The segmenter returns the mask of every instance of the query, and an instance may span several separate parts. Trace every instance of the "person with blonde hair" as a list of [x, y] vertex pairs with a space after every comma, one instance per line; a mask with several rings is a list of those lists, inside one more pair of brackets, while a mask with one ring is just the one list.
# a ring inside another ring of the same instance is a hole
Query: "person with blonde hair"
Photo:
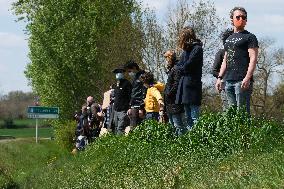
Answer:
[[183, 123], [183, 116], [184, 108], [182, 104], [177, 104], [175, 103], [177, 90], [181, 76], [181, 71], [176, 64], [178, 63], [177, 57], [175, 51], [173, 50], [167, 50], [164, 54], [164, 56], [166, 60], [167, 73], [168, 77], [164, 93], [164, 97], [165, 107], [169, 120], [170, 124], [174, 126], [175, 132], [176, 135], [179, 136], [185, 133], [186, 129]]

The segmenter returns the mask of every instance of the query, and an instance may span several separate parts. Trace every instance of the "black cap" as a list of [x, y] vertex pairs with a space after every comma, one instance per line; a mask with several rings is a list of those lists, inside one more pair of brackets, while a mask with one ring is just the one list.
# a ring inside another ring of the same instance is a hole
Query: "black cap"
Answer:
[[114, 69], [112, 72], [116, 74], [117, 73], [124, 73], [125, 71], [125, 69], [121, 67]]
[[135, 67], [136, 69], [140, 69], [139, 68], [138, 64], [134, 61], [133, 60], [129, 60], [129, 62], [128, 60], [124, 66], [125, 69], [131, 68], [130, 69]]

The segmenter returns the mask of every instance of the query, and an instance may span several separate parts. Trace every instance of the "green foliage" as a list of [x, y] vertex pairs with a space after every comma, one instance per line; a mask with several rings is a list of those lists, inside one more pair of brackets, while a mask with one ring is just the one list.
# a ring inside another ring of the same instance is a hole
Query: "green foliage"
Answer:
[[29, 36], [29, 45], [30, 51], [29, 56], [31, 63], [27, 66], [26, 75], [30, 81], [34, 90], [41, 98], [43, 104], [49, 106], [60, 106], [60, 117], [65, 120], [71, 117], [74, 110], [79, 109], [87, 96], [92, 95], [99, 101], [102, 93], [108, 89], [114, 78], [110, 70], [131, 58], [141, 58], [139, 47], [141, 35], [132, 21], [132, 16], [136, 10], [136, 6], [133, 0], [108, 0], [104, 1], [98, 0], [93, 1], [87, 0], [80, 1], [74, 0], [59, 1], [55, 0], [47, 1], [20, 0], [14, 3], [14, 11], [16, 15], [24, 17], [27, 22], [27, 32]]
[[238, 110], [231, 108], [225, 113], [205, 113], [202, 115], [192, 131], [191, 131], [186, 135], [180, 138], [180, 143], [182, 147], [182, 150], [196, 151], [200, 153], [204, 153], [208, 157], [213, 158], [226, 156], [226, 155], [245, 150], [252, 148], [262, 147], [266, 144], [275, 145], [275, 143], [278, 143], [283, 140], [283, 128], [277, 124], [271, 121], [264, 120], [258, 119], [251, 117], [247, 114], [245, 110]]
[[146, 120], [140, 125], [134, 129], [133, 133], [131, 133], [130, 138], [133, 140], [137, 140], [142, 142], [153, 143], [163, 143], [168, 141], [172, 141], [174, 137], [173, 131], [173, 127], [169, 124], [166, 124], [160, 123], [154, 120]]
[[28, 182], [24, 179], [32, 175], [35, 169], [41, 169], [46, 166], [54, 162], [59, 159], [64, 157], [68, 157], [67, 152], [58, 147], [58, 145], [53, 141], [41, 141], [36, 145], [34, 140], [27, 139], [21, 140], [17, 140], [10, 142], [0, 142], [0, 188], [24, 188], [24, 182]]
[[70, 150], [74, 147], [74, 138], [76, 126], [76, 122], [74, 121], [54, 121], [53, 123], [55, 131], [54, 130], [55, 138], [57, 142], [61, 147], [65, 149]]
[[58, 188], [62, 187], [71, 188], [211, 188], [257, 188], [261, 187], [268, 188], [278, 188], [283, 186], [284, 166], [283, 156], [284, 150], [283, 144], [284, 138], [282, 126], [266, 120], [258, 120], [247, 115], [243, 112], [232, 109], [227, 112], [217, 114], [207, 113], [202, 116], [192, 131], [180, 138], [174, 138], [171, 126], [152, 121], [147, 121], [140, 125], [128, 136], [120, 136], [108, 135], [99, 139], [87, 147], [85, 151], [78, 154], [73, 158], [53, 160], [44, 166], [34, 169], [32, 173], [24, 176], [19, 180], [12, 180], [24, 188]]

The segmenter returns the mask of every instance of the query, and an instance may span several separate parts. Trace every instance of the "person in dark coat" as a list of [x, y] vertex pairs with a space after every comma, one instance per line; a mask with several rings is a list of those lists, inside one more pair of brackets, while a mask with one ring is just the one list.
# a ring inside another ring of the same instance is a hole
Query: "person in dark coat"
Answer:
[[130, 107], [127, 113], [129, 117], [130, 121], [130, 126], [129, 130], [131, 130], [141, 123], [142, 120], [141, 115], [143, 114], [144, 110], [144, 101], [146, 94], [147, 89], [146, 88], [141, 80], [141, 75], [142, 75], [146, 72], [143, 70], [141, 70], [137, 63], [136, 64], [133, 60], [129, 60], [124, 66], [125, 69], [128, 74], [132, 79], [132, 88], [131, 97], [129, 105]]
[[177, 60], [175, 51], [169, 50], [165, 52], [164, 57], [166, 58], [167, 66], [167, 73], [168, 77], [167, 82], [165, 88], [164, 95], [165, 107], [169, 120], [169, 121], [175, 128], [175, 133], [178, 137], [179, 136], [185, 133], [186, 129], [183, 123], [183, 116], [184, 108], [182, 104], [177, 104], [175, 103], [177, 90], [181, 76], [181, 70], [176, 65], [178, 61]]
[[201, 79], [202, 77], [203, 55], [203, 50], [201, 40], [197, 39], [193, 28], [189, 27], [184, 27], [179, 37], [179, 48], [183, 49], [178, 65], [182, 72], [182, 76], [180, 80], [177, 92], [176, 99], [176, 104], [183, 103], [184, 107], [187, 118], [188, 125], [187, 126], [188, 130], [192, 129], [193, 124], [198, 120], [202, 97], [202, 83]]
[[118, 68], [112, 71], [116, 74], [117, 85], [114, 89], [114, 103], [113, 105], [114, 115], [113, 119], [115, 127], [115, 133], [119, 135], [120, 135], [124, 134], [125, 130], [125, 129], [129, 124], [129, 119], [127, 115], [127, 112], [129, 108], [129, 105], [131, 97], [132, 86], [130, 82], [126, 79], [124, 77], [125, 69], [123, 68]]
[[[213, 76], [217, 79], [219, 75], [220, 70], [224, 57], [225, 53], [225, 49], [223, 48], [221, 49], [219, 49], [215, 56], [215, 59], [213, 64], [212, 71]], [[226, 110], [228, 106], [228, 102], [225, 90], [225, 84], [224, 80], [222, 80], [223, 86], [222, 90], [220, 92], [221, 97], [222, 101], [223, 111], [225, 111]], [[221, 37], [222, 39], [223, 45], [225, 45], [226, 40], [232, 33], [233, 35], [233, 29], [228, 29], [223, 32]]]

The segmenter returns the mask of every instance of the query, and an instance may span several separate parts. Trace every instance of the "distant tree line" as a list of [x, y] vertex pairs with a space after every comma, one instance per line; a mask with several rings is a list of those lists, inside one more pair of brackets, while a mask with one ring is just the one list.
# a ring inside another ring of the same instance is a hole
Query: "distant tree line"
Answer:
[[0, 96], [0, 119], [9, 119], [7, 118], [16, 119], [22, 119], [27, 117], [27, 108], [28, 106], [32, 106], [34, 103], [34, 99], [35, 95], [31, 92], [13, 91], [12, 91], [8, 93], [8, 94]]

